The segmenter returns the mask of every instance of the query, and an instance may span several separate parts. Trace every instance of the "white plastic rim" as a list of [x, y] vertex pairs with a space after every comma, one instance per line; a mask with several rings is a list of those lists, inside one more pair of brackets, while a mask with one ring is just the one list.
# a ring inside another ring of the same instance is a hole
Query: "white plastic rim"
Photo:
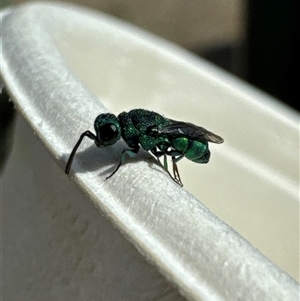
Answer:
[[[201, 192], [196, 196], [207, 200], [212, 208], [212, 200], [224, 207], [237, 199], [249, 215], [254, 214], [247, 206], [263, 200], [272, 201], [272, 207], [282, 208], [282, 200], [289, 204], [282, 211], [296, 213], [298, 189], [298, 116], [267, 97], [179, 49], [124, 23], [102, 14], [71, 6], [46, 3], [41, 4], [35, 3], [12, 8], [2, 20], [2, 52], [1, 75], [18, 109], [39, 136], [63, 170], [68, 156], [81, 132], [91, 128], [96, 115], [107, 110], [95, 95], [89, 91], [79, 78], [117, 114], [122, 110], [139, 107], [162, 111], [169, 117], [185, 120], [204, 126], [225, 138], [225, 146], [212, 147], [212, 161], [206, 166], [179, 165], [184, 183], [191, 192], [196, 186]], [[237, 233], [214, 215], [199, 201], [172, 181], [154, 164], [148, 162], [145, 153], [141, 156], [144, 160], [124, 165], [116, 175], [108, 181], [104, 180], [118, 160], [118, 155], [124, 146], [122, 142], [113, 147], [99, 151], [95, 148], [86, 150], [92, 142], [84, 141], [81, 147], [82, 155], [77, 156], [72, 167], [72, 177], [93, 202], [127, 237], [172, 283], [176, 284], [187, 298], [198, 300], [259, 300], [263, 295], [263, 300], [294, 300], [298, 294], [299, 286], [293, 279], [271, 262]], [[241, 215], [236, 215], [233, 219], [242, 220]], [[261, 220], [254, 215], [254, 222]]]

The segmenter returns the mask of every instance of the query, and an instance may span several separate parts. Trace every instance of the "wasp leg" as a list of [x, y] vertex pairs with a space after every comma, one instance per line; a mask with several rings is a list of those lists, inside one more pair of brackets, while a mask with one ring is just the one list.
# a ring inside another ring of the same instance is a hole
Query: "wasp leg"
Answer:
[[172, 156], [173, 174], [175, 181], [178, 182], [179, 185], [183, 186], [179, 173], [179, 171], [176, 163], [184, 157], [184, 156], [185, 155], [178, 151], [173, 149], [168, 149], [170, 150], [165, 150], [165, 153], [168, 155]]
[[182, 181], [181, 183], [181, 179], [180, 177], [178, 168], [176, 163], [181, 159], [182, 159], [184, 155], [181, 155], [176, 158], [175, 156], [172, 156], [173, 170], [174, 177], [183, 187]]
[[[173, 179], [173, 178], [169, 172], [168, 170], [168, 166], [166, 154], [162, 151], [157, 150], [157, 148], [153, 148], [151, 151], [156, 158], [159, 163], [168, 173], [172, 179]], [[164, 156], [164, 164], [161, 163], [159, 158], [162, 156]]]
[[106, 176], [106, 180], [112, 177], [118, 170], [123, 163], [124, 165], [126, 153], [130, 157], [132, 158], [135, 157], [139, 150], [139, 147], [135, 147], [137, 148], [129, 149], [123, 149], [121, 156], [120, 162], [116, 168], [113, 172], [112, 174], [107, 177]]
[[153, 148], [151, 151], [156, 158], [158, 162], [162, 165], [159, 158], [162, 156], [164, 156], [164, 162], [163, 166], [165, 170], [168, 170], [168, 167], [166, 155], [163, 151], [159, 151], [157, 148]]
[[[158, 148], [155, 148], [151, 150], [151, 151], [156, 158], [159, 163], [166, 171], [169, 175], [172, 180], [176, 183], [182, 187], [183, 185], [179, 176], [179, 180], [178, 181], [178, 177], [173, 177], [169, 171], [168, 170], [167, 155], [164, 151], [160, 151], [156, 149]], [[164, 156], [164, 164], [161, 163], [159, 159], [162, 156]], [[174, 169], [173, 171], [173, 172], [175, 176]]]

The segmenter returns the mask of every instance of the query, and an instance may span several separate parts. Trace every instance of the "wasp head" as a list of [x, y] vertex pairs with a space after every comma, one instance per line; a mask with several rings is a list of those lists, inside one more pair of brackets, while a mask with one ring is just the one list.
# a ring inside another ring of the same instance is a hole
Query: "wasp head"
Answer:
[[110, 113], [103, 113], [105, 114], [101, 114], [95, 119], [94, 126], [96, 133], [97, 138], [95, 141], [97, 147], [105, 147], [111, 145], [112, 145], [118, 141], [121, 137], [121, 129], [120, 124], [116, 116]]

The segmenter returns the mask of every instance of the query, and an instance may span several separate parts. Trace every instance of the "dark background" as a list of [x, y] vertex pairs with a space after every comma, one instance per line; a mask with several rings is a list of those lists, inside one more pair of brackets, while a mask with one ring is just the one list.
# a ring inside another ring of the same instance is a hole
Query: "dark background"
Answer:
[[297, 56], [299, 60], [299, 16], [299, 1], [295, 0], [281, 1], [259, 0], [248, 1], [248, 11], [247, 34], [248, 52], [247, 59], [248, 69], [246, 75], [246, 80], [294, 108], [300, 111], [299, 100], [299, 94], [296, 90], [299, 79], [298, 72], [300, 68], [296, 68]]

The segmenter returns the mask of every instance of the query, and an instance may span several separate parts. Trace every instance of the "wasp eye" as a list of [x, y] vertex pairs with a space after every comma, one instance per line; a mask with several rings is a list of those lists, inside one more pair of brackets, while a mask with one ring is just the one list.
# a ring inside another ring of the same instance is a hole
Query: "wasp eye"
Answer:
[[98, 138], [103, 144], [104, 145], [109, 145], [114, 144], [119, 135], [119, 133], [118, 129], [115, 124], [113, 124], [109, 123], [104, 125], [99, 128]]
[[112, 145], [118, 140], [121, 138], [121, 128], [118, 119], [115, 115], [109, 113], [105, 113], [97, 116], [94, 123], [94, 127], [96, 132], [97, 138], [95, 142], [98, 147], [103, 147], [107, 146]]

